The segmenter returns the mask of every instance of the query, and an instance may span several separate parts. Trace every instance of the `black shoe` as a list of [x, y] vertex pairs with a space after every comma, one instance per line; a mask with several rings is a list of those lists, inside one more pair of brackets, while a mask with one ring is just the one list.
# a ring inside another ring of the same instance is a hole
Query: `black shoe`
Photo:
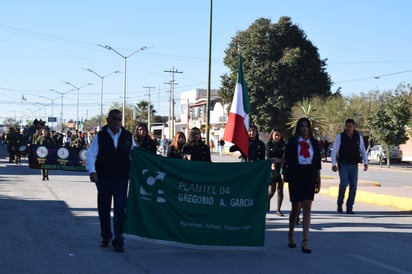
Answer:
[[110, 239], [103, 239], [100, 246], [104, 248], [111, 246], [110, 245]]
[[123, 253], [125, 251], [123, 245], [124, 244], [121, 244], [115, 240], [112, 241], [112, 245], [113, 247], [115, 252]]
[[308, 242], [308, 240], [302, 240], [301, 245], [301, 249], [303, 253], [309, 254], [311, 253], [311, 249], [309, 248], [305, 248], [304, 246], [304, 242]]
[[339, 213], [343, 213], [343, 211], [342, 206], [338, 206], [337, 211]]
[[43, 177], [42, 180], [45, 181], [45, 177]]
[[49, 177], [47, 176], [46, 175], [46, 180], [49, 181]]
[[276, 215], [280, 216], [284, 216], [284, 214], [279, 210], [277, 210], [276, 213]]
[[347, 209], [346, 214], [355, 214], [353, 210], [348, 210]]
[[302, 222], [302, 220], [298, 217], [296, 221], [296, 225], [300, 225]]

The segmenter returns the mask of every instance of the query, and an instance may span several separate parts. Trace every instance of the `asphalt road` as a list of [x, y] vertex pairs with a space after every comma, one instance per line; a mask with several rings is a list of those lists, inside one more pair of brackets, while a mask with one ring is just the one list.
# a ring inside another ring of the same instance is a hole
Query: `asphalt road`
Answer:
[[[412, 264], [410, 257], [412, 246], [412, 214], [408, 211], [400, 211], [394, 208], [357, 203], [355, 215], [337, 214], [335, 198], [320, 194], [314, 199], [310, 242], [313, 254], [303, 254], [299, 248], [291, 249], [287, 247], [287, 238], [288, 214], [290, 207], [286, 189], [283, 210], [286, 216], [280, 217], [270, 212], [266, 218], [265, 250], [256, 252], [248, 251], [227, 251], [190, 249], [156, 244], [127, 239], [125, 244], [126, 252], [122, 254], [116, 253], [111, 249], [99, 248], [99, 226], [96, 209], [96, 192], [95, 187], [84, 173], [55, 171], [50, 171], [50, 181], [41, 181], [39, 170], [30, 170], [24, 162], [22, 166], [9, 165], [5, 158], [0, 156], [0, 243], [1, 273], [100, 273], [174, 273], [178, 274], [229, 273], [243, 274], [268, 273], [412, 273]], [[297, 227], [296, 235], [298, 246], [301, 239], [301, 228]], [[272, 199], [272, 209], [277, 200]]]

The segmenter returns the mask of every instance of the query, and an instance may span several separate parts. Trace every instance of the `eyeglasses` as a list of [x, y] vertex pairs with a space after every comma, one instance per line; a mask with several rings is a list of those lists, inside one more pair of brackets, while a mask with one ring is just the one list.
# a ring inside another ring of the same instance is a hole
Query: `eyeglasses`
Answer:
[[110, 120], [116, 121], [120, 121], [123, 119], [120, 117], [110, 117]]

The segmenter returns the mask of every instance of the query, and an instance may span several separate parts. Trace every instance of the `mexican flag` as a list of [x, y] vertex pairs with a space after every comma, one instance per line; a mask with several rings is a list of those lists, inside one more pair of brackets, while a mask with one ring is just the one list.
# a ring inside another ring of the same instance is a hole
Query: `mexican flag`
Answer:
[[223, 137], [223, 140], [234, 143], [245, 156], [248, 157], [248, 144], [249, 146], [248, 135], [249, 121], [250, 103], [247, 88], [243, 73], [242, 64], [242, 59], [240, 55], [239, 58], [238, 71], [237, 82], [229, 115], [227, 124], [226, 125]]

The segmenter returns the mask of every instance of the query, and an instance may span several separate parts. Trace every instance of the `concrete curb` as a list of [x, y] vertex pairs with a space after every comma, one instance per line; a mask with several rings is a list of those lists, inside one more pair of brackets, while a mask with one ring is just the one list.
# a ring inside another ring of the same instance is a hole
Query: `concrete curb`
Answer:
[[[412, 211], [412, 198], [402, 197], [397, 196], [370, 192], [357, 189], [355, 202], [362, 202], [375, 205], [395, 207], [407, 211]], [[337, 197], [338, 193], [339, 187], [329, 187], [321, 191], [321, 194], [325, 194], [330, 196]], [[347, 190], [345, 197], [348, 195]]]

